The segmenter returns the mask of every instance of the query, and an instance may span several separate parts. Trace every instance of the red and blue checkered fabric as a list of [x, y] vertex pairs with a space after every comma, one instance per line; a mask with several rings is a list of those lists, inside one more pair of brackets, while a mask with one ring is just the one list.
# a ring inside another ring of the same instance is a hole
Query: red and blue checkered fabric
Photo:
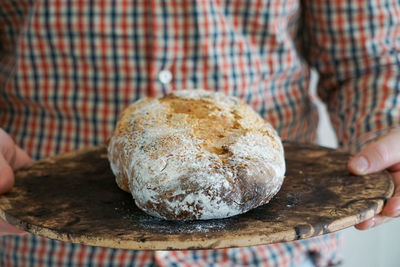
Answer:
[[317, 266], [327, 266], [337, 263], [340, 258], [336, 252], [342, 240], [338, 235], [327, 235], [307, 240], [276, 244], [265, 246], [212, 250], [174, 251], [142, 251], [120, 250], [107, 248], [87, 246], [69, 243], [65, 243], [32, 235], [24, 235], [22, 236], [5, 236], [0, 239], [0, 266], [8, 267], [33, 266], [117, 266], [144, 267], [149, 266], [172, 267], [220, 266], [225, 267], [242, 266], [293, 267], [300, 265], [310, 254], [315, 256]]
[[[119, 114], [128, 104], [146, 95], [159, 96], [178, 89], [201, 88], [216, 90], [239, 97], [248, 103], [277, 129], [283, 139], [313, 142], [319, 117], [313, 104], [314, 97], [309, 91], [310, 69], [315, 68], [319, 73], [318, 93], [327, 105], [341, 147], [354, 152], [379, 134], [399, 125], [400, 55], [400, 2], [380, 0], [336, 0], [326, 1], [314, 0], [52, 0], [0, 0], [0, 125], [35, 159], [83, 147], [102, 144], [110, 137]], [[329, 235], [304, 241], [255, 247], [210, 251], [152, 252], [114, 250], [63, 243], [30, 235], [2, 237], [0, 244], [0, 266], [33, 266], [37, 265], [62, 266], [129, 266], [133, 265], [190, 266], [211, 264], [231, 266], [236, 265], [295, 266], [309, 253], [316, 256], [318, 265], [333, 264], [339, 241], [337, 235]]]

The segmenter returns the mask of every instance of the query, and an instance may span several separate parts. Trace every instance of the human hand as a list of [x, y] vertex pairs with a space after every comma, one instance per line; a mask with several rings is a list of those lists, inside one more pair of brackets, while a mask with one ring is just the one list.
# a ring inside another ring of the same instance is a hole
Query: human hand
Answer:
[[376, 141], [367, 145], [364, 149], [352, 158], [349, 162], [348, 167], [351, 172], [358, 175], [363, 175], [380, 171], [386, 169], [389, 171], [393, 179], [395, 188], [393, 196], [388, 199], [381, 213], [355, 226], [358, 230], [365, 230], [377, 226], [386, 222], [393, 218], [400, 216], [400, 130], [393, 130], [387, 134], [383, 136]]
[[[0, 127], [0, 194], [4, 193], [10, 190], [14, 184], [14, 173], [13, 171], [25, 165], [29, 164], [31, 160], [27, 153], [17, 146], [10, 136], [2, 129]], [[0, 236], [4, 235], [17, 234], [25, 233], [25, 232], [5, 222], [4, 220], [0, 219]]]

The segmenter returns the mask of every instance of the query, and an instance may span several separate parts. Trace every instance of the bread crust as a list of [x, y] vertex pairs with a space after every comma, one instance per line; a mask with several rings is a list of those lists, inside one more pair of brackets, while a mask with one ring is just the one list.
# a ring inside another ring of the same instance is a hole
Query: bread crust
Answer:
[[146, 98], [134, 103], [121, 114], [114, 133], [108, 146], [108, 157], [118, 185], [122, 189], [131, 193], [138, 207], [149, 214], [165, 219], [176, 220], [213, 219], [230, 217], [247, 211], [268, 202], [279, 190], [284, 180], [285, 166], [283, 147], [280, 139], [275, 130], [241, 100], [218, 93], [201, 90], [183, 90], [174, 92], [162, 98]]

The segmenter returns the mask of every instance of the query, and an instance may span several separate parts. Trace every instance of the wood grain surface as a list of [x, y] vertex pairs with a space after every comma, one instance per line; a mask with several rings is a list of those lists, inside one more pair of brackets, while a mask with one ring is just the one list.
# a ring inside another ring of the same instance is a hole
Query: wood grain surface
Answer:
[[35, 234], [58, 240], [91, 245], [117, 248], [145, 250], [211, 249], [267, 244], [308, 238], [340, 230], [358, 223], [379, 213], [385, 200], [393, 194], [393, 182], [387, 171], [365, 176], [353, 176], [347, 170], [347, 162], [350, 157], [348, 153], [312, 145], [284, 142], [287, 169], [286, 177], [281, 190], [269, 203], [244, 214], [225, 219], [187, 222], [167, 221], [147, 215], [136, 207], [131, 195], [119, 189], [109, 168], [105, 147], [96, 147], [64, 154], [36, 162], [30, 166], [17, 172], [15, 187], [8, 193], [0, 196], [0, 216], [20, 228]]

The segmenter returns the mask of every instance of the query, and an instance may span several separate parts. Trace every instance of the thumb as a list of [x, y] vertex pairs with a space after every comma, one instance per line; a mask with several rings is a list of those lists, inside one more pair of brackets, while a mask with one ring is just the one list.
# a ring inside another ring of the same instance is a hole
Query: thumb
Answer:
[[16, 145], [13, 140], [4, 130], [0, 128], [0, 194], [4, 193], [10, 190], [14, 183], [14, 173], [13, 171], [25, 165], [30, 164], [31, 160], [28, 154]]
[[4, 156], [0, 153], [0, 194], [2, 194], [10, 190], [14, 184], [14, 175], [13, 170], [6, 160], [5, 160]]
[[19, 147], [16, 144], [14, 147], [14, 155], [13, 159], [10, 163], [10, 166], [15, 170], [16, 170], [31, 163], [31, 159], [27, 153]]
[[380, 171], [395, 165], [395, 164], [400, 162], [400, 130], [394, 130], [383, 136], [376, 141], [367, 145], [364, 149], [352, 158], [349, 162], [348, 167], [351, 172], [358, 175], [362, 175], [366, 174]]

